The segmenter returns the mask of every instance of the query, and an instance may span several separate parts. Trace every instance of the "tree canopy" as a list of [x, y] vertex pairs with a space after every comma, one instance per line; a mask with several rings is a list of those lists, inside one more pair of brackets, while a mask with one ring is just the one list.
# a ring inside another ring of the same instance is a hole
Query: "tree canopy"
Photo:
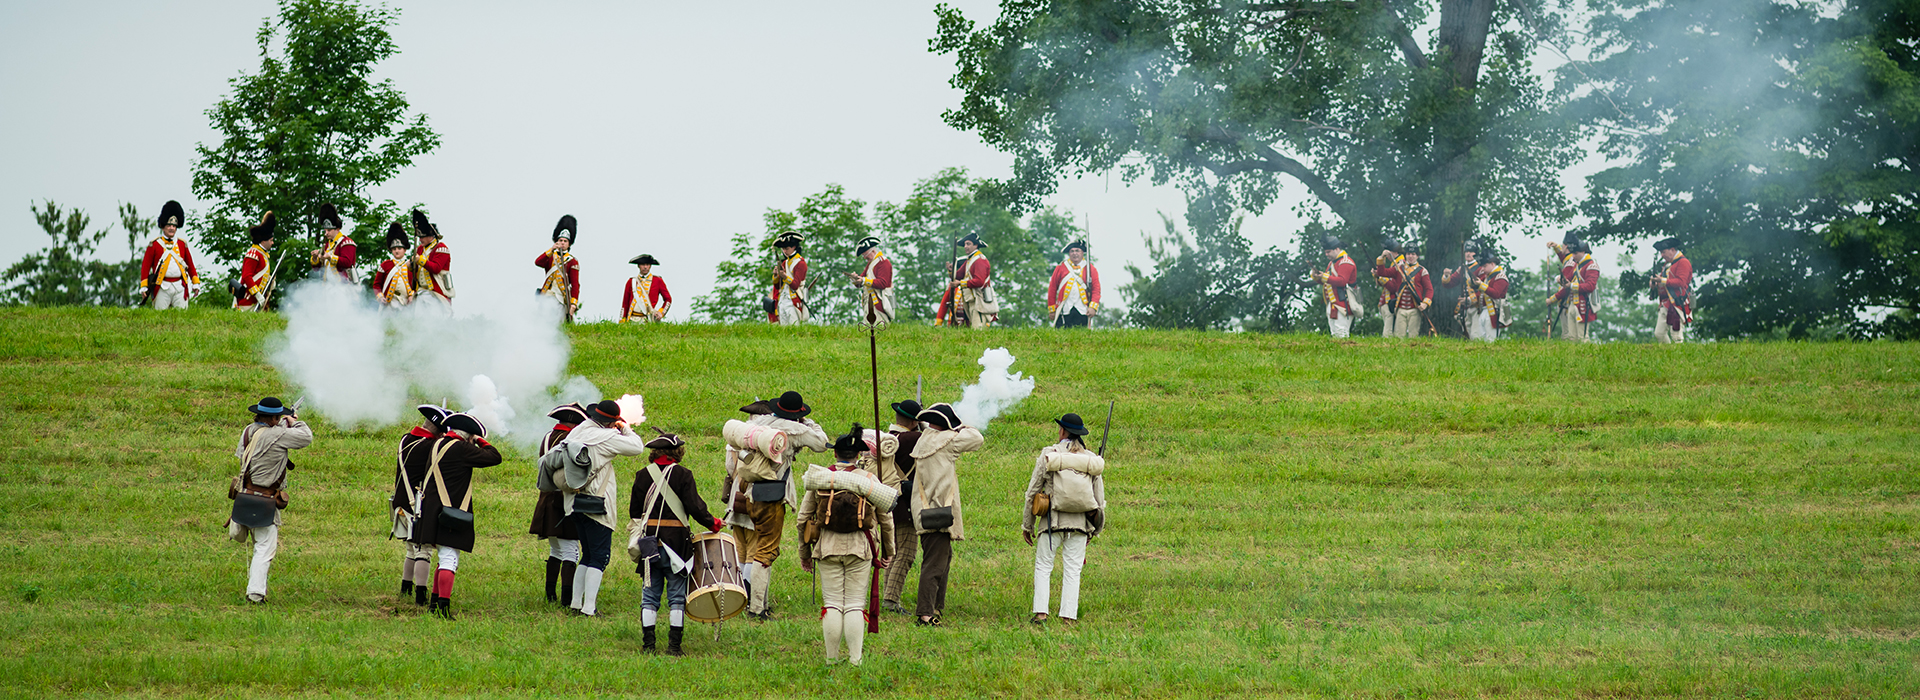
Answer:
[[55, 306], [76, 305], [131, 306], [138, 300], [139, 244], [142, 234], [151, 229], [151, 222], [143, 219], [133, 204], [122, 204], [119, 209], [120, 225], [127, 233], [130, 259], [116, 263], [93, 259], [95, 248], [111, 231], [111, 227], [89, 232], [91, 218], [80, 209], [67, 209], [50, 200], [30, 208], [38, 225], [53, 241], [47, 248], [24, 257], [0, 273], [0, 303], [11, 305]]

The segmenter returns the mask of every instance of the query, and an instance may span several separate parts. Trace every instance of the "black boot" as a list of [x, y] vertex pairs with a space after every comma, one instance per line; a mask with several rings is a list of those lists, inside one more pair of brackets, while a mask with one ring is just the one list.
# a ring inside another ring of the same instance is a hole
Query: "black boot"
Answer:
[[656, 651], [656, 626], [642, 626], [642, 634], [643, 650], [650, 652]]
[[561, 570], [561, 560], [550, 556], [546, 561], [545, 576], [545, 593], [546, 601], [550, 603], [556, 602], [556, 584]]
[[667, 654], [671, 656], [682, 656], [682, 642], [684, 630], [684, 626], [670, 626], [668, 636], [668, 643]]
[[446, 598], [435, 596], [430, 603], [430, 610], [435, 614], [450, 621], [455, 619], [450, 606], [450, 598]]
[[561, 564], [560, 577], [560, 594], [559, 605], [570, 608], [572, 604], [574, 580], [578, 564], [571, 561], [566, 561]]
[[413, 594], [414, 585], [411, 579], [403, 578], [400, 590], [400, 596], [403, 600]]
[[427, 606], [429, 603], [430, 587], [423, 585], [416, 585], [413, 589], [416, 606]]

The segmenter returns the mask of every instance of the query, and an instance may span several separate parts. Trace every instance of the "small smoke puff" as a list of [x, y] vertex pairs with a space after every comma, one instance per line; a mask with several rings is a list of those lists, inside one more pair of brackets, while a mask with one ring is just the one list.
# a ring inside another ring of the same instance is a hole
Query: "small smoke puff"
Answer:
[[1023, 378], [1022, 373], [1010, 373], [1006, 372], [1016, 359], [1006, 348], [993, 348], [985, 351], [977, 361], [983, 368], [977, 383], [964, 388], [961, 400], [952, 406], [963, 423], [984, 431], [991, 421], [1033, 393], [1036, 383], [1033, 378]]
[[614, 402], [619, 406], [621, 413], [621, 418], [630, 425], [639, 425], [646, 420], [642, 395], [626, 394]]
[[485, 375], [475, 375], [471, 380], [467, 398], [468, 412], [481, 421], [492, 432], [500, 434], [512, 433], [513, 419], [517, 413], [507, 398], [500, 395], [494, 382]]

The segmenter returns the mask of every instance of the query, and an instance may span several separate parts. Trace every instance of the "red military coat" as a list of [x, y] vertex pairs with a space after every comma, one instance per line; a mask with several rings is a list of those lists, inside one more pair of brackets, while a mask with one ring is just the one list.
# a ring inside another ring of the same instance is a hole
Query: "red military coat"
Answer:
[[1590, 323], [1598, 318], [1591, 302], [1591, 296], [1596, 288], [1600, 273], [1596, 263], [1590, 254], [1578, 253], [1570, 257], [1561, 270], [1560, 287], [1549, 300], [1556, 305], [1568, 296], [1568, 283], [1574, 283], [1578, 294], [1571, 302], [1578, 313], [1581, 322]]
[[1349, 255], [1342, 251], [1340, 255], [1329, 263], [1326, 272], [1327, 276], [1326, 283], [1333, 289], [1338, 306], [1351, 312], [1355, 307], [1352, 297], [1352, 287], [1357, 283], [1357, 265]]
[[236, 307], [246, 308], [254, 306], [259, 303], [271, 279], [270, 261], [266, 249], [255, 243], [243, 254], [240, 282], [244, 289], [243, 295], [235, 300]]
[[619, 322], [625, 322], [631, 319], [651, 320], [648, 316], [649, 308], [659, 310], [663, 313], [670, 308], [672, 298], [663, 279], [657, 275], [649, 274], [644, 277], [645, 304], [635, 303], [640, 300], [636, 295], [636, 287], [641, 285], [640, 278], [629, 278], [626, 282], [622, 305], [622, 315]]
[[141, 266], [141, 277], [142, 285], [153, 278], [157, 267], [161, 267], [159, 281], [178, 279], [188, 281], [195, 285], [200, 283], [197, 270], [185, 241], [177, 236], [169, 243], [164, 236], [152, 240], [145, 250]]
[[[577, 303], [579, 294], [579, 266], [577, 258], [567, 253], [563, 267], [570, 301]], [[538, 267], [549, 272], [549, 280], [551, 280], [554, 250], [550, 249], [537, 256], [534, 264]], [[542, 293], [546, 291], [547, 287], [543, 281]]]
[[[983, 254], [976, 250], [970, 256], [964, 265], [955, 268], [954, 279], [963, 280], [962, 285], [977, 290], [985, 287], [990, 283], [991, 271], [991, 264]], [[936, 316], [937, 320], [942, 323], [949, 323], [958, 314], [954, 306], [954, 288], [949, 288], [944, 294]]]
[[421, 291], [431, 291], [449, 301], [452, 295], [443, 287], [441, 275], [449, 271], [451, 262], [450, 251], [444, 241], [436, 241], [431, 250], [423, 246], [416, 249], [416, 256], [424, 259], [419, 263], [429, 276], [425, 289], [416, 290], [416, 294]]
[[[1094, 265], [1090, 262], [1083, 262], [1079, 275], [1079, 302], [1088, 309], [1093, 309], [1100, 303], [1101, 291], [1099, 275]], [[1049, 282], [1047, 305], [1050, 310], [1068, 306], [1070, 301], [1064, 297], [1069, 277], [1075, 274], [1070, 265], [1064, 261], [1056, 265]]]
[[[351, 280], [351, 270], [357, 259], [357, 247], [354, 241], [344, 233], [328, 246], [323, 246], [321, 250], [321, 264], [314, 269], [324, 268], [344, 280]], [[329, 258], [334, 258], [330, 264]]]

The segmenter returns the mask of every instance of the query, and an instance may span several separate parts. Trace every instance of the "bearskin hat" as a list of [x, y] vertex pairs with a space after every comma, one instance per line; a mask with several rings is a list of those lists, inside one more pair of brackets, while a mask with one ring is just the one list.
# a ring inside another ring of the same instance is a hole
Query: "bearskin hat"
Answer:
[[432, 224], [426, 215], [420, 209], [413, 209], [411, 212], [411, 221], [417, 236], [426, 237], [441, 238], [436, 226]]
[[274, 238], [275, 218], [272, 212], [268, 210], [263, 217], [260, 223], [249, 228], [249, 235], [252, 242], [258, 244]]
[[160, 227], [171, 225], [178, 227], [185, 226], [185, 214], [182, 206], [178, 201], [169, 200], [163, 206], [157, 222]]
[[331, 203], [325, 203], [321, 205], [318, 214], [318, 219], [323, 230], [341, 229], [345, 227], [335, 205]]
[[397, 247], [405, 248], [410, 247], [411, 242], [402, 225], [398, 222], [392, 222], [387, 230], [385, 238], [385, 248], [390, 249]]
[[577, 223], [575, 217], [568, 215], [563, 215], [559, 220], [555, 228], [551, 239], [556, 242], [563, 237], [567, 238], [571, 243], [577, 240]]

